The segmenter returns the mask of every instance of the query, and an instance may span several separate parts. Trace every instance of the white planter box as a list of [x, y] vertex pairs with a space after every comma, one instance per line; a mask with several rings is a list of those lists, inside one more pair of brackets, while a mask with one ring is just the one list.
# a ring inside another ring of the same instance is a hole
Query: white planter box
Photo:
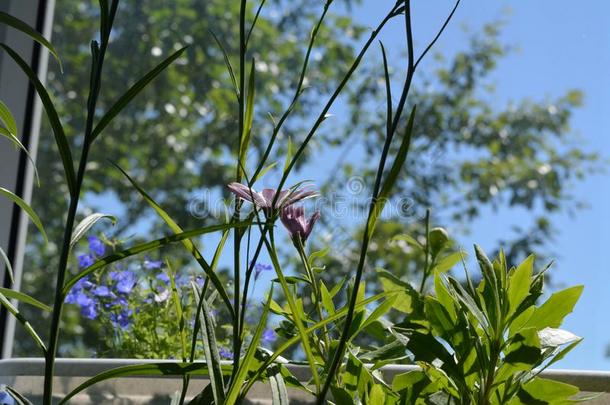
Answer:
[[[70, 401], [71, 404], [136, 404], [167, 405], [172, 394], [181, 389], [182, 381], [180, 377], [132, 376], [103, 381], [82, 392]], [[56, 376], [54, 382], [54, 391], [58, 398], [62, 397], [87, 379], [101, 372], [115, 367], [159, 361], [123, 359], [58, 359], [56, 365]], [[35, 404], [40, 402], [43, 384], [44, 361], [40, 358], [12, 359], [0, 360], [0, 384], [10, 385], [25, 395]], [[584, 392], [600, 392], [604, 394], [586, 404], [598, 405], [610, 403], [610, 372], [553, 370], [543, 372], [543, 376], [576, 385]], [[269, 384], [255, 384], [248, 397], [249, 402], [255, 404], [271, 404]], [[188, 398], [197, 394], [207, 383], [207, 378], [199, 376], [193, 376], [189, 385]], [[312, 397], [298, 390], [290, 390], [291, 404], [305, 404], [312, 403]], [[393, 375], [411, 370], [413, 366], [397, 366], [387, 366], [382, 369], [387, 381], [391, 381]], [[307, 366], [288, 366], [292, 373], [303, 382], [309, 378], [309, 372]]]

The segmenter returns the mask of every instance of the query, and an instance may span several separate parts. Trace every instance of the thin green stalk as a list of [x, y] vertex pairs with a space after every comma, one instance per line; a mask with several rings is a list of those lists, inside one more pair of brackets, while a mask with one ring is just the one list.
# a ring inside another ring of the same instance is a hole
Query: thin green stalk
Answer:
[[270, 229], [269, 234], [269, 240], [264, 239], [265, 243], [273, 264], [275, 271], [292, 314], [293, 318], [302, 341], [303, 346], [310, 368], [316, 389], [317, 393], [320, 389], [320, 378], [317, 369], [316, 363], [312, 353], [308, 335], [301, 318], [299, 309], [294, 300], [281, 268], [277, 255], [275, 246], [273, 229]]
[[429, 275], [430, 270], [429, 265], [429, 231], [430, 211], [426, 209], [425, 224], [426, 244], [424, 249], [425, 257], [424, 273], [421, 282], [419, 290], [420, 294], [423, 294], [424, 289], [426, 280]]
[[[314, 273], [309, 264], [304, 248], [303, 244], [300, 239], [297, 238], [297, 242], [295, 245], [299, 254], [299, 255], [311, 284], [313, 292], [314, 298], [314, 305], [317, 311], [320, 321], [324, 319], [322, 309], [322, 300], [320, 290]], [[322, 331], [324, 342], [324, 350], [320, 353], [329, 353], [330, 349], [330, 343], [328, 333], [326, 326], [323, 326]]]
[[52, 405], [54, 367], [59, 337], [59, 329], [63, 304], [65, 297], [62, 291], [65, 280], [72, 236], [81, 190], [86, 168], [89, 151], [91, 144], [90, 138], [93, 130], [93, 123], [97, 101], [101, 85], [101, 76], [105, 55], [112, 26], [118, 5], [118, 0], [112, 2], [111, 10], [105, 21], [101, 20], [101, 45], [99, 49], [96, 42], [92, 42], [92, 64], [90, 88], [87, 106], [87, 112], [83, 146], [78, 168], [74, 192], [70, 196], [70, 202], [64, 230], [63, 242], [58, 267], [54, 303], [49, 335], [49, 344], [45, 359], [45, 373], [43, 387], [43, 405]]

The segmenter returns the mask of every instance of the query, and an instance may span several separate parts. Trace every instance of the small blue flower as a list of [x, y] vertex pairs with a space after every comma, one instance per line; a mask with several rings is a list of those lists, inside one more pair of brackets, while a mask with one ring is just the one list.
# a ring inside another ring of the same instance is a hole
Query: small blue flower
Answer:
[[261, 274], [263, 272], [272, 270], [272, 266], [267, 264], [257, 263], [256, 263], [254, 267], [254, 273], [255, 280], [257, 280]]
[[17, 403], [16, 402], [13, 396], [2, 387], [0, 387], [0, 405], [14, 405]]
[[133, 312], [132, 310], [128, 309], [124, 309], [117, 314], [115, 313], [110, 314], [109, 318], [114, 327], [120, 326], [120, 327], [125, 329], [131, 325], [131, 320], [130, 318]]
[[166, 284], [169, 284], [170, 280], [170, 278], [168, 274], [164, 273], [161, 273], [155, 277], [159, 280]]
[[111, 272], [109, 277], [113, 280], [117, 282], [116, 286], [117, 292], [125, 294], [129, 294], [135, 286], [137, 281], [137, 278], [134, 272], [128, 271], [123, 271], [119, 272]]
[[91, 292], [95, 295], [99, 297], [107, 297], [111, 295], [112, 294], [110, 290], [107, 286], [105, 286], [101, 285], [103, 286], [98, 286], [92, 289]]
[[222, 347], [220, 348], [219, 349], [219, 354], [222, 358], [232, 360], [233, 358], [233, 353], [226, 349]]
[[149, 259], [151, 258], [145, 257], [145, 259], [143, 263], [144, 268], [148, 270], [157, 269], [158, 269], [162, 268], [163, 264], [163, 262], [161, 261], [153, 261]]
[[103, 256], [105, 254], [106, 248], [105, 244], [98, 238], [94, 236], [89, 236], [88, 239], [90, 252], [99, 257]]
[[82, 254], [77, 257], [78, 263], [79, 268], [85, 268], [90, 266], [94, 264], [95, 260], [94, 257], [89, 254]]
[[195, 282], [199, 288], [203, 288], [204, 284], [204, 278], [201, 276], [199, 275], [195, 277]]
[[273, 329], [269, 328], [268, 328], [266, 329], [265, 329], [262, 335], [261, 340], [262, 342], [267, 344], [272, 343], [276, 340], [276, 335]]

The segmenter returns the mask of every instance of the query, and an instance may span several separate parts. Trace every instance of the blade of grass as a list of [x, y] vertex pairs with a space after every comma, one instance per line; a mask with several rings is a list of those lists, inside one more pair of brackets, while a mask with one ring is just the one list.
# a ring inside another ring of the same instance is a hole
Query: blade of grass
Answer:
[[47, 348], [44, 343], [29, 322], [9, 300], [5, 295], [0, 292], [0, 305], [4, 306], [8, 312], [12, 314], [21, 324], [26, 331], [32, 338], [36, 344], [42, 351], [43, 355], [46, 355]]
[[[257, 349], [264, 329], [266, 325], [273, 294], [273, 285], [272, 283], [264, 309], [247, 351], [234, 378], [232, 378], [231, 384], [227, 392], [226, 400], [225, 404], [235, 404], [241, 389], [245, 381], [250, 367], [250, 363], [253, 359]], [[234, 353], [237, 357], [240, 354]]]
[[12, 266], [10, 261], [4, 250], [0, 246], [0, 257], [4, 263], [8, 274], [11, 285], [14, 283], [14, 275]]
[[57, 61], [60, 67], [60, 71], [63, 72], [62, 64], [58, 53], [52, 44], [41, 34], [29, 25], [21, 20], [4, 12], [0, 12], [0, 23], [8, 25], [22, 32], [27, 35], [32, 39], [47, 48]]
[[224, 61], [228, 71], [234, 90], [236, 96], [239, 101], [240, 93], [239, 89], [232, 65], [229, 58], [228, 54], [225, 48], [220, 40], [212, 30], [208, 30], [218, 45], [221, 50], [223, 54]]
[[49, 306], [24, 293], [10, 289], [6, 288], [0, 287], [0, 292], [6, 297], [10, 299], [15, 299], [19, 301], [33, 306], [47, 312], [51, 312], [52, 308]]
[[0, 186], [0, 194], [6, 197], [12, 201], [24, 211], [43, 236], [45, 242], [48, 242], [48, 239], [42, 223], [39, 217], [34, 211], [29, 204], [28, 204], [21, 198], [10, 191]]
[[183, 240], [209, 233], [226, 230], [232, 228], [249, 226], [251, 222], [241, 222], [239, 223], [232, 223], [212, 226], [181, 232], [176, 234], [133, 246], [127, 249], [114, 253], [103, 258], [83, 270], [66, 282], [62, 290], [62, 295], [65, 297], [73, 286], [81, 279], [91, 274], [97, 270], [117, 261], [142, 253], [154, 250], [172, 243], [182, 242]]
[[38, 78], [37, 75], [21, 57], [11, 48], [4, 44], [0, 45], [19, 66], [24, 73], [26, 74], [36, 90], [42, 102], [43, 106], [52, 128], [54, 136], [62, 161], [68, 187], [72, 196], [76, 193], [76, 177], [72, 155], [68, 141], [56, 110], [47, 91]]
[[122, 95], [100, 120], [92, 132], [90, 138], [90, 142], [93, 142], [105, 128], [131, 101], [134, 98], [152, 81], [171, 64], [179, 57], [180, 57], [187, 47], [185, 46], [174, 53], [164, 60], [129, 88], [127, 92]]

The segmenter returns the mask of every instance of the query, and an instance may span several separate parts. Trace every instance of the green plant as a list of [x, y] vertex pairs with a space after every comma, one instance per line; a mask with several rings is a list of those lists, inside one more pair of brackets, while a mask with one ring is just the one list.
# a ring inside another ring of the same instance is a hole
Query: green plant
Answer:
[[568, 403], [578, 392], [578, 387], [539, 377], [542, 371], [562, 358], [581, 341], [580, 337], [559, 328], [565, 316], [571, 312], [582, 292], [583, 286], [575, 286], [555, 293], [541, 303], [537, 303], [543, 296], [544, 275], [548, 266], [538, 272], [534, 271], [534, 257], [530, 256], [516, 267], [509, 267], [503, 253], [492, 263], [479, 247], [474, 246], [482, 278], [477, 287], [468, 273], [463, 283], [440, 270], [434, 271], [434, 295], [418, 295], [418, 310], [407, 316], [404, 322], [394, 325], [396, 331], [408, 337], [406, 346], [421, 369], [396, 376], [392, 385], [399, 395], [408, 402], [418, 403], [432, 397], [444, 397], [446, 403], [465, 404], [551, 404]]

